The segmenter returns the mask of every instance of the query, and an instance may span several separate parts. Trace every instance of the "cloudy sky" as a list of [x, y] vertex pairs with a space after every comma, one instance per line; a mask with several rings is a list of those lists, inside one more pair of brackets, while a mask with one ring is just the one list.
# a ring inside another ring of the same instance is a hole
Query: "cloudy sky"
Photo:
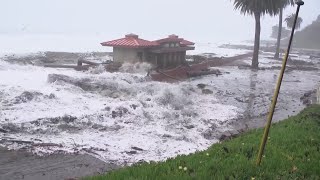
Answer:
[[[1, 4], [0, 9], [0, 39], [0, 43], [6, 42], [12, 38], [14, 42], [22, 36], [24, 37], [24, 42], [34, 40], [34, 38], [27, 38], [26, 36], [38, 37], [38, 42], [42, 41], [41, 37], [46, 37], [50, 36], [55, 37], [61, 36], [68, 37], [77, 37], [75, 42], [83, 38], [82, 44], [91, 37], [98, 37], [100, 41], [118, 38], [127, 33], [135, 33], [146, 39], [154, 39], [163, 37], [174, 33], [196, 42], [232, 42], [242, 40], [252, 39], [254, 35], [254, 19], [249, 16], [244, 16], [233, 9], [232, 0], [134, 0], [0, 0]], [[320, 13], [320, 0], [305, 0], [306, 4], [301, 11], [301, 16], [304, 20], [302, 28], [311, 23]], [[262, 38], [269, 38], [272, 25], [277, 24], [277, 18], [272, 18], [267, 16], [262, 18], [263, 27], [262, 32]], [[293, 13], [296, 8], [286, 8], [285, 15]], [[6, 46], [3, 43], [0, 47]]]

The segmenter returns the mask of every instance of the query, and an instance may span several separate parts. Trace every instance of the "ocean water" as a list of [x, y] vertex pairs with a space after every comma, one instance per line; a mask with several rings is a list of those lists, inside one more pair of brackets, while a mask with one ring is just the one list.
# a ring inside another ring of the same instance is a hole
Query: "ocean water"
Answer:
[[60, 152], [79, 153], [88, 153], [106, 161], [116, 161], [120, 163], [132, 163], [140, 161], [161, 160], [181, 154], [186, 154], [205, 149], [218, 140], [218, 135], [230, 128], [229, 123], [238, 116], [241, 109], [233, 106], [223, 104], [214, 96], [215, 89], [212, 89], [213, 94], [203, 94], [201, 89], [197, 87], [197, 80], [172, 84], [151, 81], [141, 69], [134, 74], [124, 72], [112, 73], [97, 71], [80, 72], [66, 69], [54, 69], [28, 65], [13, 64], [0, 60], [0, 137], [2, 141], [1, 145], [13, 149], [25, 148], [37, 154], [47, 154]]

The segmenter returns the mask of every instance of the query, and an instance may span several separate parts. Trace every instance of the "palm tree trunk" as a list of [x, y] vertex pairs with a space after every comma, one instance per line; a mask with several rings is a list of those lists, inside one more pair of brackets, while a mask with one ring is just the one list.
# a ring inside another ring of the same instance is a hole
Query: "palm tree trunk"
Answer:
[[276, 52], [274, 57], [275, 59], [279, 59], [280, 47], [281, 38], [282, 34], [282, 28], [283, 14], [283, 10], [281, 7], [279, 17], [279, 27], [278, 32], [277, 43]]
[[260, 42], [261, 25], [260, 21], [260, 17], [261, 17], [259, 12], [255, 12], [254, 14], [255, 18], [255, 32], [254, 49], [252, 63], [252, 68], [254, 69], [258, 69], [258, 64], [259, 64], [258, 60], [259, 56]]

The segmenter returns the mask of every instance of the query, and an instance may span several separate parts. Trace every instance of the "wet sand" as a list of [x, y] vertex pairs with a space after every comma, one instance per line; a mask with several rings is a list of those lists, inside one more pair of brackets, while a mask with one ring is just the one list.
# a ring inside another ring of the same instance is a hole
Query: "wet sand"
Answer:
[[11, 151], [4, 148], [0, 147], [0, 180], [18, 180], [22, 179], [27, 180], [51, 180], [74, 179], [86, 176], [99, 174], [104, 173], [113, 169], [117, 168], [118, 166], [111, 164], [104, 163], [104, 162], [89, 155], [80, 155], [60, 154], [56, 154], [48, 156], [41, 157], [25, 151]]

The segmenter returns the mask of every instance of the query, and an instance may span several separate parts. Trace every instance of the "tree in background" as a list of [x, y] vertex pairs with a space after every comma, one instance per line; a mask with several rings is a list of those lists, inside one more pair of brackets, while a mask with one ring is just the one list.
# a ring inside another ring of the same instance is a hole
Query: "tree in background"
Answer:
[[[287, 27], [291, 29], [293, 27], [295, 18], [295, 14], [294, 13], [290, 15], [288, 15], [285, 19], [285, 21], [287, 25]], [[296, 25], [295, 29], [299, 29], [300, 28], [303, 21], [303, 20], [300, 16], [299, 18], [298, 16]]]
[[[272, 33], [270, 37], [276, 39], [278, 38], [279, 32], [278, 33], [279, 29], [279, 26], [276, 25], [272, 27]], [[281, 35], [281, 39], [282, 39], [286, 38], [290, 36], [290, 32], [292, 32], [284, 27], [282, 27]]]
[[320, 38], [319, 34], [320, 30], [320, 16], [318, 16], [317, 20], [313, 21], [310, 25], [307, 25], [303, 30], [295, 32], [294, 42], [294, 46], [297, 48], [313, 49], [317, 49], [320, 50]]
[[283, 8], [284, 6], [284, 1], [282, 0], [234, 0], [234, 7], [236, 10], [240, 10], [241, 13], [245, 15], [250, 15], [254, 16], [255, 20], [255, 32], [254, 49], [252, 61], [252, 68], [254, 69], [258, 69], [259, 61], [258, 59], [259, 57], [260, 42], [261, 24], [260, 19], [261, 21], [261, 16], [268, 14], [269, 15], [274, 16], [278, 14], [282, 6]]
[[282, 7], [278, 7], [280, 8], [279, 11], [279, 25], [277, 40], [276, 46], [276, 50], [274, 58], [278, 59], [279, 58], [280, 48], [280, 42], [282, 38], [282, 33], [281, 29], [284, 27], [282, 27], [283, 17], [283, 10], [289, 5], [294, 5], [294, 0], [281, 0], [283, 1], [283, 5]]

